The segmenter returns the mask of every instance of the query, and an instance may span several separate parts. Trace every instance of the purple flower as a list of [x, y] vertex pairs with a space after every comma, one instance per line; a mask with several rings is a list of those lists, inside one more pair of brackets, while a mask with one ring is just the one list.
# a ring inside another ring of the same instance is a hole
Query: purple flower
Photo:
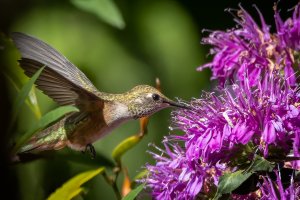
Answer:
[[[300, 170], [300, 161], [295, 159], [291, 162], [287, 162], [292, 158], [300, 156], [300, 91], [296, 82], [295, 73], [293, 66], [298, 63], [295, 58], [296, 53], [299, 49], [300, 39], [300, 9], [299, 5], [295, 8], [293, 17], [283, 22], [277, 10], [275, 10], [275, 17], [277, 32], [272, 35], [260, 12], [261, 28], [257, 25], [250, 15], [243, 9], [238, 13], [241, 20], [235, 19], [240, 27], [225, 32], [221, 31], [212, 32], [208, 38], [204, 39], [205, 43], [213, 45], [211, 52], [214, 56], [213, 61], [201, 67], [211, 67], [213, 74], [213, 78], [218, 79], [224, 84], [226, 80], [231, 79], [233, 84], [216, 91], [205, 93], [200, 99], [194, 99], [189, 103], [191, 108], [173, 111], [172, 116], [173, 121], [171, 130], [176, 129], [182, 131], [183, 135], [169, 135], [164, 142], [165, 150], [158, 149], [158, 153], [151, 153], [156, 161], [155, 165], [146, 165], [150, 175], [143, 180], [147, 187], [151, 189], [154, 199], [184, 199], [213, 198], [219, 183], [219, 178], [226, 173], [249, 169], [245, 165], [253, 164], [257, 154], [264, 161], [277, 162], [279, 167], [284, 164], [293, 170]], [[300, 194], [299, 181], [294, 183], [293, 175], [288, 188], [284, 187], [279, 172], [273, 170], [276, 176], [276, 182], [269, 177], [267, 171], [273, 168], [270, 163], [267, 170], [259, 176], [262, 183], [258, 192], [240, 195], [236, 194], [232, 195], [232, 199], [250, 199], [254, 197], [266, 199], [292, 199]]]
[[191, 102], [194, 110], [180, 110], [173, 113], [174, 126], [184, 131], [186, 135], [180, 136], [171, 136], [171, 137], [185, 142], [186, 154], [188, 159], [193, 160], [201, 159], [205, 162], [210, 163], [224, 162], [230, 160], [234, 155], [238, 156], [240, 152], [245, 150], [246, 145], [257, 146], [265, 157], [275, 152], [269, 152], [269, 147], [272, 146], [272, 151], [279, 150], [285, 155], [292, 151], [296, 157], [299, 153], [300, 117], [300, 94], [297, 89], [293, 89], [286, 80], [283, 80], [278, 74], [267, 75], [259, 82], [257, 87], [250, 87], [248, 79], [239, 84], [235, 84], [231, 87], [222, 90], [220, 95], [216, 96], [214, 93], [207, 94], [203, 99], [196, 99]]
[[[300, 118], [300, 92], [296, 89], [290, 86], [288, 81], [287, 81], [277, 74], [264, 74], [266, 76], [260, 77], [257, 86], [251, 87], [247, 78], [244, 81], [221, 90], [218, 95], [214, 93], [207, 93], [202, 99], [194, 99], [191, 103], [192, 109], [182, 109], [173, 112], [173, 122], [172, 129], [178, 129], [183, 131], [184, 135], [172, 135], [168, 136], [165, 142], [165, 150], [159, 150], [159, 153], [152, 153], [156, 161], [155, 165], [148, 165], [147, 168], [150, 173], [146, 180], [147, 186], [151, 188], [154, 199], [194, 199], [201, 190], [203, 194], [208, 180], [214, 180], [210, 186], [217, 187], [219, 178], [224, 172], [232, 171], [233, 172], [239, 169], [236, 164], [250, 161], [254, 158], [254, 154], [259, 154], [269, 160], [269, 157], [281, 159], [290, 155], [295, 156], [299, 156]], [[293, 161], [293, 169], [299, 169], [299, 162]], [[213, 170], [216, 173], [206, 173]], [[179, 144], [185, 144], [182, 148]], [[168, 147], [172, 146], [172, 150]]]
[[248, 12], [241, 7], [235, 20], [239, 24], [237, 28], [230, 29], [226, 31], [213, 31], [208, 37], [203, 39], [203, 44], [208, 44], [213, 46], [210, 51], [210, 54], [214, 55], [212, 62], [207, 63], [197, 69], [199, 70], [208, 67], [213, 71], [213, 79], [218, 79], [223, 86], [226, 80], [236, 80], [243, 81], [246, 75], [248, 77], [250, 86], [256, 85], [261, 73], [276, 71], [280, 71], [291, 85], [294, 85], [296, 81], [295, 72], [293, 68], [296, 64], [299, 68], [299, 64], [295, 58], [298, 53], [300, 45], [300, 15], [299, 17], [300, 8], [298, 4], [294, 11], [293, 17], [288, 19], [284, 22], [280, 17], [279, 13], [275, 8], [275, 20], [277, 31], [276, 33], [270, 33], [270, 28], [265, 22], [263, 17], [259, 10], [257, 9], [260, 19], [261, 26], [258, 25], [249, 14]]
[[152, 196], [156, 199], [166, 200], [181, 199], [194, 199], [198, 195], [204, 184], [205, 179], [208, 175], [207, 171], [207, 167], [199, 162], [189, 162], [186, 157], [184, 150], [177, 145], [169, 145], [167, 140], [164, 144], [166, 150], [158, 149], [159, 153], [151, 153], [156, 160], [157, 161], [155, 166], [147, 165], [146, 167], [150, 173], [149, 177], [143, 181], [147, 182], [147, 186], [151, 188], [152, 192]]
[[294, 180], [292, 176], [289, 184], [288, 182], [288, 186], [286, 189], [283, 185], [279, 171], [275, 171], [276, 179], [276, 181], [273, 181], [269, 176], [263, 177], [263, 183], [260, 188], [261, 194], [262, 192], [261, 199], [264, 200], [270, 200], [277, 199], [286, 200], [295, 199], [299, 198], [300, 194], [300, 184], [298, 183], [294, 183]]
[[284, 22], [277, 11], [275, 13], [275, 20], [277, 31], [277, 37], [279, 38], [280, 46], [283, 48], [290, 48], [291, 50], [298, 51], [300, 50], [300, 39], [299, 41], [300, 35], [300, 8], [298, 4], [295, 8], [294, 12], [292, 17], [288, 19]]

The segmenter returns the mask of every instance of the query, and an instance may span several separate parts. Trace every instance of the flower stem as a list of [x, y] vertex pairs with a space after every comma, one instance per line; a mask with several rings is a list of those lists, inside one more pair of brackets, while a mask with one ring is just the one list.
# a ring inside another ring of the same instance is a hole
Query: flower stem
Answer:
[[114, 192], [116, 196], [117, 200], [121, 200], [122, 197], [120, 192], [117, 186], [117, 182], [116, 182], [118, 174], [116, 174], [115, 178], [113, 178], [107, 175], [105, 171], [104, 173], [102, 173], [103, 176], [107, 183], [112, 186]]

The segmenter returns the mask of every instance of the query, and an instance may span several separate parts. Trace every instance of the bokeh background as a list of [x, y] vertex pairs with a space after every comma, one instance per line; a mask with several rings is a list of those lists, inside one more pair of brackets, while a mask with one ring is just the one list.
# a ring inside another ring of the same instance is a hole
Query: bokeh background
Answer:
[[[21, 84], [27, 80], [17, 65], [18, 53], [9, 38], [9, 34], [14, 31], [23, 32], [37, 37], [46, 42], [58, 50], [85, 73], [99, 90], [112, 93], [120, 93], [126, 91], [139, 84], [155, 85], [155, 78], [160, 77], [163, 92], [169, 97], [187, 100], [201, 95], [202, 90], [209, 90], [216, 85], [210, 81], [210, 70], [197, 72], [196, 68], [210, 59], [208, 55], [208, 48], [200, 44], [201, 38], [208, 34], [201, 31], [205, 28], [211, 30], [224, 30], [235, 25], [233, 18], [228, 12], [223, 12], [227, 8], [238, 8], [239, 3], [258, 19], [258, 15], [252, 5], [256, 4], [263, 13], [267, 21], [274, 29], [272, 8], [274, 1], [260, 1], [238, 0], [222, 1], [172, 0], [148, 0], [114, 1], [121, 14], [124, 24], [104, 21], [101, 17], [75, 6], [74, 1], [50, 0], [0, 0], [0, 36], [1, 72], [7, 74]], [[18, 137], [38, 121], [26, 104], [21, 109], [16, 123], [11, 132], [6, 132], [11, 116], [11, 105], [17, 94], [15, 87], [1, 74], [0, 79], [1, 99], [1, 147], [1, 181], [6, 187], [1, 186], [1, 196], [9, 195], [10, 199], [44, 199], [64, 182], [77, 173], [100, 166], [96, 161], [87, 162], [88, 156], [79, 152], [75, 160], [68, 157], [68, 150], [63, 150], [60, 156], [48, 159], [41, 159], [22, 164], [10, 165], [6, 162], [9, 148]], [[170, 114], [171, 110], [164, 110], [150, 117], [149, 133], [140, 143], [123, 157], [123, 162], [132, 178], [140, 171], [145, 163], [153, 163], [151, 156], [146, 152], [152, 148], [147, 145], [153, 143], [159, 146], [164, 135], [170, 134], [169, 126], [171, 122]], [[114, 147], [125, 138], [138, 132], [139, 126], [138, 121], [132, 121], [116, 129], [109, 135], [94, 145], [98, 154], [112, 162], [111, 153]], [[98, 176], [87, 184], [88, 192], [83, 195], [84, 199], [115, 199], [112, 188], [104, 181], [103, 176]], [[36, 92], [42, 115], [46, 113], [58, 105], [39, 91]], [[296, 1], [278, 2], [284, 16], [290, 13], [285, 10], [292, 8]]]

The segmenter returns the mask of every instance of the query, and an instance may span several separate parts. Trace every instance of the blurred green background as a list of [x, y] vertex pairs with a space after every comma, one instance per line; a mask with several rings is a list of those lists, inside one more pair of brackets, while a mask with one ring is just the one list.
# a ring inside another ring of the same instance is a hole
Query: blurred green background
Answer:
[[[155, 78], [160, 77], [163, 91], [168, 97], [189, 100], [193, 97], [199, 97], [202, 90], [209, 90], [212, 86], [209, 69], [202, 72], [196, 72], [196, 67], [208, 61], [208, 48], [200, 45], [203, 28], [212, 29], [224, 29], [232, 27], [234, 23], [230, 14], [223, 12], [227, 8], [238, 8], [238, 1], [216, 1], [152, 0], [114, 1], [117, 10], [101, 15], [111, 8], [105, 6], [107, 1], [99, 0], [97, 5], [93, 9], [100, 14], [91, 13], [76, 4], [80, 1], [84, 2], [90, 0], [74, 0], [70, 1], [52, 0], [1, 0], [0, 10], [1, 38], [0, 50], [1, 54], [1, 69], [12, 78], [24, 83], [27, 79], [17, 65], [18, 53], [9, 39], [10, 32], [16, 31], [23, 32], [34, 36], [46, 42], [55, 48], [81, 69], [100, 91], [112, 93], [119, 93], [124, 92], [139, 84], [155, 85]], [[6, 165], [7, 149], [12, 144], [14, 140], [31, 127], [37, 120], [34, 115], [26, 105], [22, 107], [17, 123], [12, 132], [6, 133], [5, 131], [10, 118], [10, 106], [17, 94], [16, 89], [1, 76], [1, 124], [3, 128], [1, 141], [3, 157], [1, 167], [1, 173], [4, 177], [3, 182], [7, 187], [1, 188], [3, 194], [9, 194], [12, 199], [43, 199], [71, 177], [80, 172], [97, 167], [97, 162], [85, 162], [88, 155], [77, 153], [83, 160], [71, 161], [67, 156], [62, 159], [42, 159], [23, 164], [11, 166]], [[128, 168], [130, 177], [134, 177], [142, 168], [145, 163], [154, 163], [151, 157], [147, 152], [149, 143], [154, 143], [159, 146], [163, 137], [169, 134], [170, 116], [171, 110], [164, 110], [150, 117], [149, 133], [140, 143], [123, 157], [123, 163]], [[111, 134], [94, 144], [97, 152], [111, 161], [111, 153], [114, 147], [125, 138], [138, 132], [139, 126], [138, 121], [132, 121], [114, 130]], [[83, 195], [84, 199], [115, 199], [112, 189], [107, 185], [102, 176], [98, 176], [87, 184], [89, 190], [87, 194]], [[263, 4], [259, 1], [241, 1], [243, 6], [250, 9], [251, 14], [255, 12], [251, 4], [256, 3], [265, 15], [268, 23], [272, 24], [272, 10], [273, 0]], [[58, 105], [38, 90], [37, 98], [43, 115]], [[291, 8], [292, 3], [283, 8]], [[97, 10], [98, 5], [104, 6]]]

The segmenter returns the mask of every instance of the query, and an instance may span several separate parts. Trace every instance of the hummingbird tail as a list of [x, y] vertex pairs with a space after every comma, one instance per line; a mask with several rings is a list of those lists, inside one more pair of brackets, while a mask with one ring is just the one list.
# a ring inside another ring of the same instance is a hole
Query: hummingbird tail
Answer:
[[18, 152], [18, 154], [22, 153], [37, 152], [48, 150], [57, 150], [62, 148], [66, 146], [67, 138], [65, 130], [63, 125], [65, 121], [64, 119], [59, 121], [51, 126], [37, 133], [23, 146], [21, 148]]

